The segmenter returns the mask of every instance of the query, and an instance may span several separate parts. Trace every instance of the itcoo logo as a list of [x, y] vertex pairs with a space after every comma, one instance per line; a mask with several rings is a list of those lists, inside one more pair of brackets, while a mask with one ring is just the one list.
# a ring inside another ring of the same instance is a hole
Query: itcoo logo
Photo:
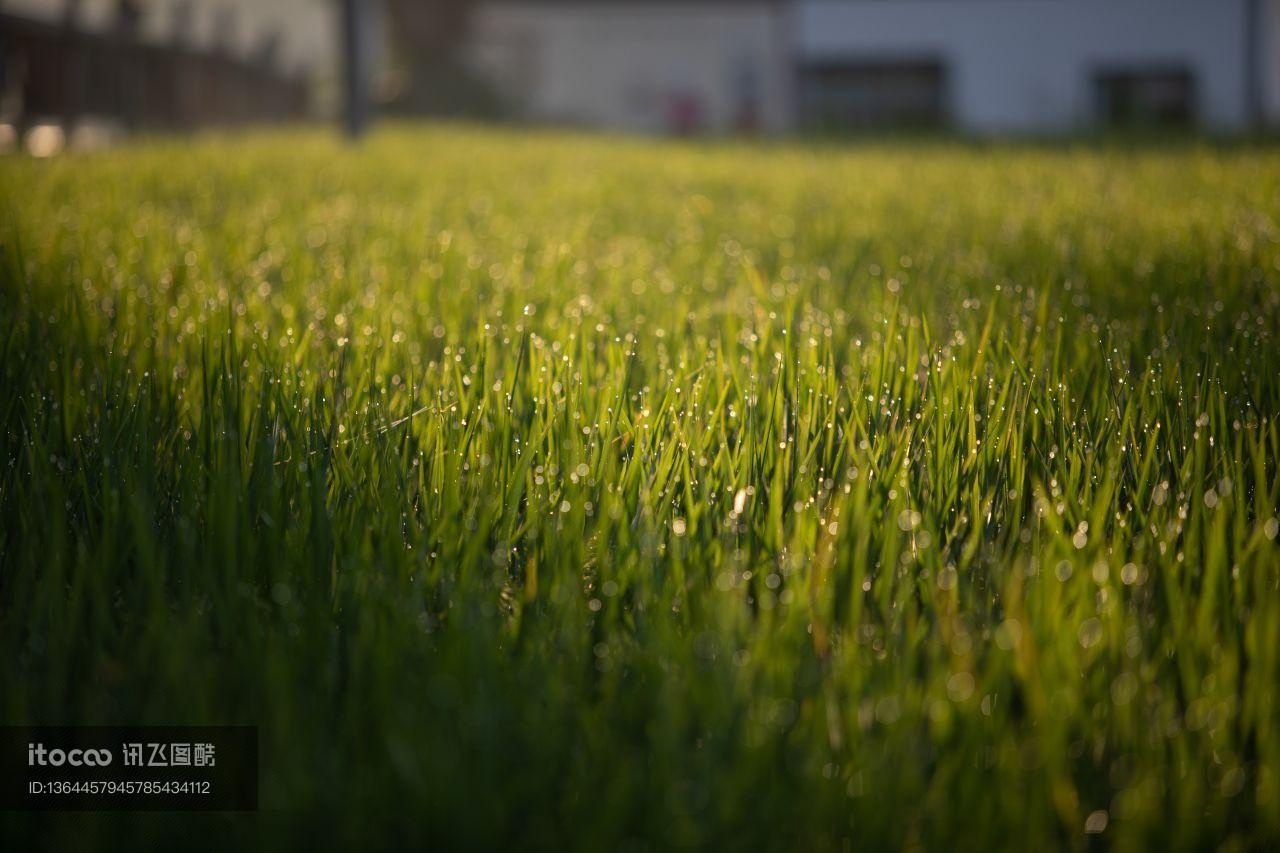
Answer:
[[73, 749], [65, 751], [57, 748], [50, 750], [42, 743], [28, 743], [28, 766], [106, 766], [112, 763], [112, 755], [109, 749]]

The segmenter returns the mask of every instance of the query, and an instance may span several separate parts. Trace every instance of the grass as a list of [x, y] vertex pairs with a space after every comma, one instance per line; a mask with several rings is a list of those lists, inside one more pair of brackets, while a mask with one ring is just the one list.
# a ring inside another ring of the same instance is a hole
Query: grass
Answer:
[[8, 200], [0, 278], [0, 721], [7, 723], [247, 723], [260, 725], [262, 811], [256, 815], [0, 815], [0, 832], [65, 848], [90, 841], [397, 844], [608, 848], [1257, 848], [1280, 839], [1280, 346], [1280, 150], [1267, 146], [1059, 146], [682, 144], [458, 127], [395, 127], [351, 149], [317, 130], [138, 144], [87, 157], [0, 160], [0, 197]]

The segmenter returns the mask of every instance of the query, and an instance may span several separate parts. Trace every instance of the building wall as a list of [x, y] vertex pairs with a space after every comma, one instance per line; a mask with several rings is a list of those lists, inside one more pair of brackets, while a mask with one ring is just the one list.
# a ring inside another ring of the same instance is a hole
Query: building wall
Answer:
[[[1241, 129], [1250, 123], [1245, 67], [1246, 0], [806, 0], [795, 5], [795, 48], [799, 61], [878, 59], [899, 56], [940, 58], [947, 69], [949, 112], [959, 127], [980, 132], [1026, 132], [1065, 131], [1089, 125], [1096, 119], [1092, 75], [1099, 66], [1185, 64], [1195, 77], [1197, 120], [1214, 129]], [[1280, 86], [1269, 100], [1280, 116]], [[1267, 56], [1275, 69], [1276, 48], [1272, 45]], [[1279, 4], [1265, 0], [1272, 10]]]
[[690, 131], [722, 132], [752, 125], [763, 131], [780, 131], [790, 126], [790, 11], [784, 3], [658, 0], [594, 3], [589, 0], [527, 3], [483, 2], [471, 24], [468, 53], [473, 67], [490, 80], [503, 98], [526, 118], [610, 127], [640, 132], [673, 131], [688, 120]]

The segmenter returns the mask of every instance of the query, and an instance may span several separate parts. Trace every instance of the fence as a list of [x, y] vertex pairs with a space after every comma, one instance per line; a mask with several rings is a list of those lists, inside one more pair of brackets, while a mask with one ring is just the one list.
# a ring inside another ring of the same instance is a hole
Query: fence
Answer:
[[307, 109], [306, 81], [280, 73], [265, 54], [259, 61], [246, 61], [222, 51], [202, 51], [179, 45], [146, 43], [127, 31], [87, 32], [66, 24], [46, 23], [0, 12], [0, 119], [24, 127], [36, 122], [55, 121], [69, 126], [86, 117], [116, 120], [128, 128], [190, 129], [202, 126], [299, 118]]

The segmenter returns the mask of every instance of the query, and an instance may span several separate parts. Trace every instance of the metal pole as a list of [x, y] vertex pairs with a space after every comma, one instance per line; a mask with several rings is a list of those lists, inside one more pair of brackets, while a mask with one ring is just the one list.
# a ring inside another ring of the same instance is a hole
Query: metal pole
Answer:
[[1246, 0], [1244, 25], [1245, 29], [1244, 61], [1245, 69], [1245, 98], [1246, 120], [1251, 130], [1257, 130], [1262, 126], [1264, 113], [1261, 79], [1260, 59], [1263, 54], [1261, 47], [1263, 36], [1262, 5], [1261, 0]]
[[365, 132], [369, 119], [369, 101], [367, 87], [368, 71], [369, 6], [366, 0], [341, 0], [342, 6], [341, 36], [344, 67], [346, 132], [350, 138], [357, 139]]

